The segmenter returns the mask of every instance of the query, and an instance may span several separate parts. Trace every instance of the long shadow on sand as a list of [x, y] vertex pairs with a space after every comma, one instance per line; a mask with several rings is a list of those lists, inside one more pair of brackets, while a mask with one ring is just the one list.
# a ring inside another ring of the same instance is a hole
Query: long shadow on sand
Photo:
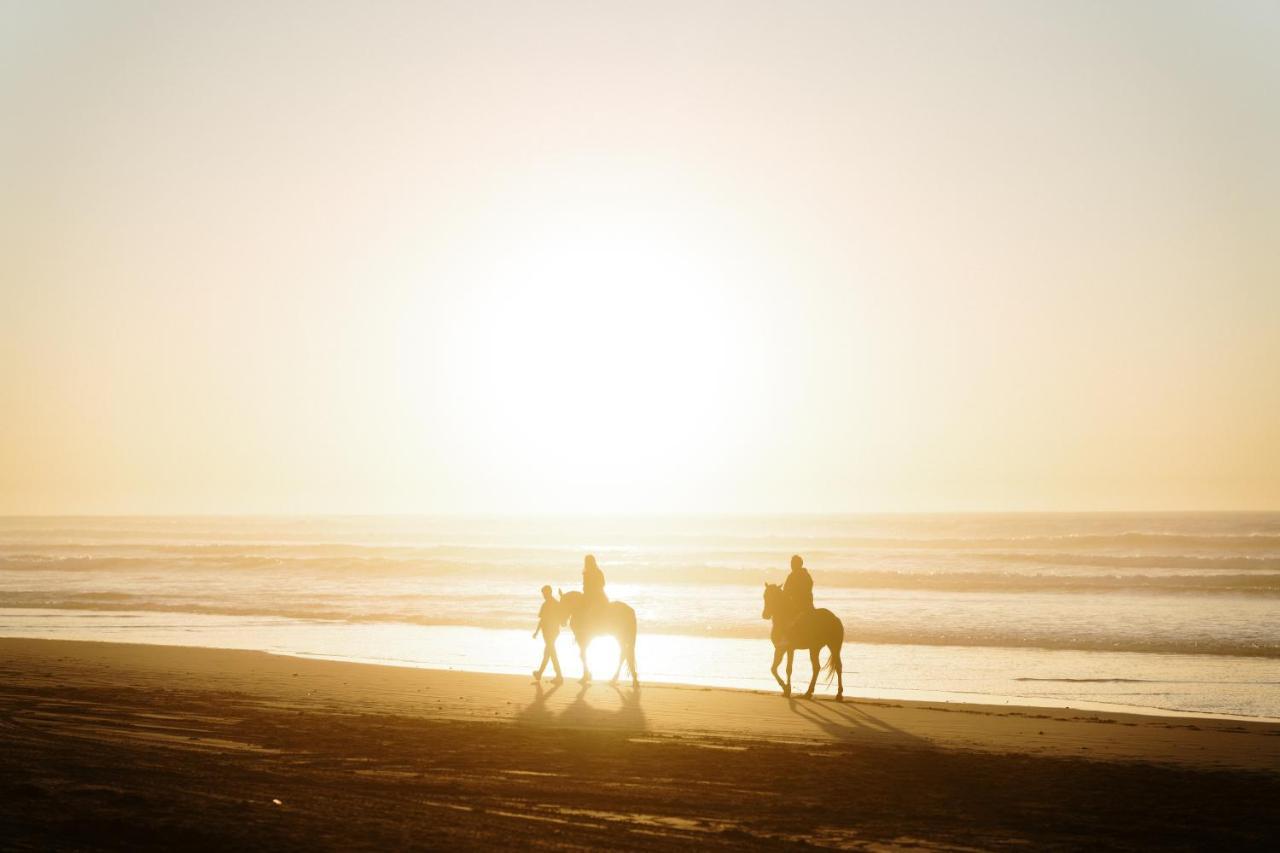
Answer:
[[558, 715], [547, 708], [546, 703], [562, 686], [562, 684], [554, 684], [548, 689], [544, 689], [541, 682], [537, 682], [535, 686], [536, 694], [533, 702], [520, 711], [516, 718], [517, 722], [539, 725], [552, 723]]
[[892, 725], [849, 702], [843, 702], [787, 697], [789, 709], [833, 739], [844, 741], [858, 740], [862, 741], [873, 740], [878, 743], [926, 745], [927, 741]]
[[[571, 703], [559, 710], [547, 706], [548, 702], [558, 689], [559, 684], [545, 691], [540, 683], [535, 685], [536, 693], [534, 700], [517, 715], [517, 721], [538, 725], [559, 725], [585, 728], [633, 731], [644, 731], [648, 726], [640, 703], [641, 691], [638, 687], [624, 688], [617, 685], [581, 685]], [[593, 687], [596, 691], [596, 703], [587, 701]]]

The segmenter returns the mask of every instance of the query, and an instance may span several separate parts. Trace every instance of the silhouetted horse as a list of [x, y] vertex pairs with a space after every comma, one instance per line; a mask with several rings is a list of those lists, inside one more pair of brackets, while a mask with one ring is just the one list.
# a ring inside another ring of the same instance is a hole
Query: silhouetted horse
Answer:
[[588, 683], [591, 679], [587, 661], [587, 651], [592, 640], [599, 636], [613, 636], [619, 645], [618, 665], [611, 682], [617, 682], [624, 662], [631, 672], [634, 687], [639, 685], [635, 659], [635, 645], [637, 634], [637, 622], [634, 610], [623, 602], [612, 601], [596, 606], [589, 606], [581, 592], [572, 590], [561, 594], [560, 600], [569, 625], [579, 646], [583, 667], [582, 683]]
[[[824, 669], [829, 675], [833, 670], [838, 679], [837, 701], [843, 697], [841, 649], [844, 636], [843, 623], [830, 611], [822, 608], [802, 613], [779, 585], [765, 583], [763, 618], [772, 620], [771, 639], [775, 648], [771, 672], [783, 690], [785, 696], [790, 696], [794, 650], [809, 650], [813, 672], [805, 698], [812, 698], [819, 671], [819, 654], [824, 645], [830, 649], [830, 656]], [[777, 670], [784, 653], [786, 657], [786, 683], [779, 676]]]

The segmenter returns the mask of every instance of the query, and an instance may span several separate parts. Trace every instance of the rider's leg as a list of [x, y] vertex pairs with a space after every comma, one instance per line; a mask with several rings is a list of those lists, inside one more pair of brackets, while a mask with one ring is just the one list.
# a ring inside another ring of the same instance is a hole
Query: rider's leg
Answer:
[[546, 668], [551, 648], [549, 645], [544, 645], [544, 650], [541, 662], [538, 668], [533, 673], [534, 680], [541, 680], [543, 674]]
[[563, 681], [563, 677], [561, 667], [556, 649], [554, 645], [548, 645], [548, 652], [555, 674], [555, 681], [558, 683]]

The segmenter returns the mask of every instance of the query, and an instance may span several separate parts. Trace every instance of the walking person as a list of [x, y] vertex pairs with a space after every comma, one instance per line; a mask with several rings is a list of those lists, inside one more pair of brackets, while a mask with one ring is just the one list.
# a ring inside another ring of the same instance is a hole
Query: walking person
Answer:
[[534, 680], [540, 682], [549, 660], [555, 671], [554, 684], [560, 684], [564, 681], [555, 645], [560, 629], [562, 620], [560, 603], [553, 595], [551, 585], [544, 585], [541, 590], [544, 599], [538, 614], [538, 624], [533, 634], [535, 640], [540, 632], [544, 640], [544, 649], [541, 664], [533, 673]]

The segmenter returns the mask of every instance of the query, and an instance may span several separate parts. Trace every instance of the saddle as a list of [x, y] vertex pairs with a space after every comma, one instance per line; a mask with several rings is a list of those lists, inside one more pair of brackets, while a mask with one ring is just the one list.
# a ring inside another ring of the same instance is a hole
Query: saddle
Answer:
[[779, 638], [783, 643], [785, 647], [796, 648], [804, 648], [808, 646], [814, 623], [819, 612], [815, 607], [798, 614], [782, 631]]

